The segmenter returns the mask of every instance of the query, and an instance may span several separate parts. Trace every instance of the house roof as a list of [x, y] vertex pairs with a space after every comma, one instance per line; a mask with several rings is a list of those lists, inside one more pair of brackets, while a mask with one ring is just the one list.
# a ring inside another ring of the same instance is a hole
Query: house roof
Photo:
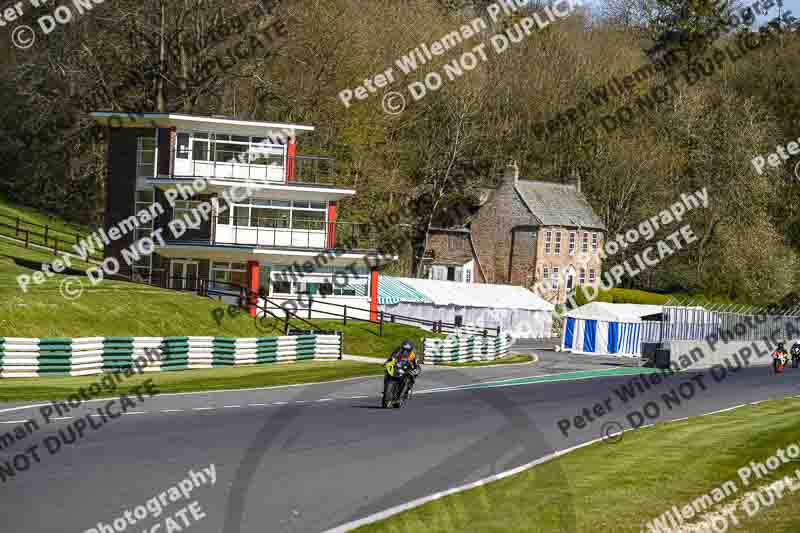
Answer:
[[402, 302], [423, 302], [432, 303], [424, 295], [408, 285], [404, 283], [398, 278], [380, 275], [378, 285], [378, 304], [384, 305], [388, 304], [393, 305]]
[[548, 182], [525, 180], [518, 180], [514, 186], [531, 212], [541, 221], [542, 225], [576, 227], [605, 230], [606, 229], [601, 219], [597, 216], [584, 196], [574, 186]]
[[[520, 309], [550, 311], [554, 309], [553, 305], [524, 287], [507, 285], [479, 284], [412, 278], [394, 278], [387, 276], [379, 276], [379, 303], [420, 302], [443, 306], [448, 306], [509, 309]], [[410, 296], [398, 296], [398, 301], [381, 302], [381, 294], [384, 284], [393, 289], [397, 287], [405, 287]]]
[[257, 135], [262, 135], [267, 131], [279, 132], [294, 135], [304, 132], [314, 131], [315, 127], [306, 125], [247, 120], [220, 116], [207, 116], [182, 113], [141, 112], [134, 113], [97, 111], [90, 114], [93, 120], [99, 124], [117, 127], [135, 127], [139, 128], [160, 127], [173, 127], [192, 129], [198, 129], [211, 128], [215, 131], [227, 131], [233, 133]]
[[663, 307], [658, 305], [628, 304], [619, 304], [604, 302], [590, 302], [567, 313], [566, 317], [589, 320], [593, 320], [636, 323], [641, 321], [643, 317], [662, 313]]

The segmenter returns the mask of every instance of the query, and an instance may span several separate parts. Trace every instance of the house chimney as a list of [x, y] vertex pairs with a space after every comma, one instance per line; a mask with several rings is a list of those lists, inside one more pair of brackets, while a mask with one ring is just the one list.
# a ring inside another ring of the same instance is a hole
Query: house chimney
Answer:
[[517, 183], [519, 179], [519, 168], [518, 164], [516, 160], [511, 160], [506, 166], [504, 178], [506, 180], [512, 179], [513, 183]]

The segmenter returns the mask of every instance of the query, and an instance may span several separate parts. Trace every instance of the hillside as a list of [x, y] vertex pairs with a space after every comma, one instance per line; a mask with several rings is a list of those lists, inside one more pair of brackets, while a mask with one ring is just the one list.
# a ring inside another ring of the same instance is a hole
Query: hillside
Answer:
[[[105, 280], [93, 288], [78, 269], [66, 275], [56, 274], [42, 285], [31, 285], [26, 293], [22, 291], [17, 281], [19, 274], [31, 275], [43, 264], [53, 260], [52, 254], [22, 247], [0, 238], [0, 336], [27, 337], [142, 336], [216, 336], [239, 337], [271, 336], [280, 334], [279, 324], [269, 330], [269, 323], [258, 324], [243, 311], [231, 316], [227, 306], [208, 298], [126, 282]], [[376, 325], [351, 321], [344, 328], [340, 322], [329, 320], [313, 320], [313, 324], [322, 329], [336, 329], [344, 332], [344, 351], [351, 354], [384, 357], [407, 337], [419, 344], [421, 338], [432, 334], [410, 326], [386, 324], [382, 338]], [[79, 285], [83, 287], [82, 295], [73, 301], [62, 296], [62, 286], [67, 291], [77, 291]], [[76, 261], [75, 266], [82, 269], [89, 266]], [[308, 328], [306, 324], [296, 322], [295, 327]]]

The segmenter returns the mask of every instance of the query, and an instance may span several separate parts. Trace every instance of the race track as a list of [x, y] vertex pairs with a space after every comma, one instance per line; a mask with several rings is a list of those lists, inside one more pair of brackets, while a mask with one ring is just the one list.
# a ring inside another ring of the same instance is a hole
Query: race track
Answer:
[[[607, 376], [565, 381], [542, 381], [562, 378], [551, 376], [532, 383], [525, 378], [580, 370], [594, 372], [630, 372], [575, 356], [540, 351], [543, 360], [536, 364], [464, 369], [425, 368], [412, 402], [402, 410], [378, 409], [379, 378], [362, 378], [325, 384], [242, 391], [156, 396], [138, 404], [135, 410], [94, 430], [51, 455], [41, 441], [82, 416], [77, 410], [0, 450], [0, 462], [8, 461], [38, 443], [41, 460], [0, 485], [3, 532], [99, 532], [98, 523], [108, 524], [178, 483], [191, 470], [197, 472], [214, 464], [215, 483], [199, 484], [188, 497], [167, 504], [160, 515], [126, 521], [123, 531], [165, 533], [165, 519], [195, 500], [202, 509], [200, 518], [187, 513], [173, 521], [191, 532], [318, 532], [422, 496], [469, 482], [598, 437], [617, 423], [630, 427], [627, 416], [652, 399], [662, 409], [661, 417], [644, 423], [660, 422], [717, 411], [736, 405], [800, 394], [800, 370], [773, 377], [765, 368], [743, 370], [719, 380], [708, 373], [683, 373], [623, 401], [615, 391], [635, 376]], [[0, 432], [12, 430], [25, 420], [42, 420], [37, 409], [10, 405], [0, 406]], [[661, 395], [680, 388], [681, 402], [667, 409]], [[557, 424], [571, 418], [567, 437]], [[586, 408], [591, 419], [574, 420]], [[85, 404], [90, 413], [103, 402]], [[598, 402], [606, 413], [596, 415]]]

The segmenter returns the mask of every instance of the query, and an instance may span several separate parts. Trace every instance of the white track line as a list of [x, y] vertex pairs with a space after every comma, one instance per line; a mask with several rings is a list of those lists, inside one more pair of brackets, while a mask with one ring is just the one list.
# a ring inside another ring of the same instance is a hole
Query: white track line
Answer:
[[212, 407], [195, 407], [197, 408], [193, 408], [193, 410], [200, 411], [210, 410], [214, 410], [216, 408]]
[[21, 420], [19, 421], [6, 421], [0, 422], [0, 424], [23, 424], [28, 422], [28, 420]]
[[[748, 405], [747, 403], [742, 405], [736, 406], [719, 410], [710, 413], [706, 413], [707, 415], [711, 415], [716, 414], [727, 412], [734, 410], [744, 405]], [[753, 405], [755, 404], [750, 403], [749, 405]]]
[[[175, 393], [159, 393], [157, 397], [196, 395], [209, 395], [219, 393], [242, 392], [280, 389], [301, 387], [344, 382], [368, 379], [375, 379], [375, 376], [362, 376], [360, 377], [348, 378], [337, 380], [318, 382], [252, 388], [227, 389], [208, 391], [185, 392]], [[4, 409], [0, 409], [0, 414], [4, 413], [49, 406], [49, 402], [40, 404], [33, 404], [14, 407]], [[108, 402], [116, 397], [112, 397], [97, 398], [84, 401], [83, 403], [98, 402]]]
[[[471, 483], [436, 493], [404, 503], [359, 519], [349, 522], [328, 530], [322, 533], [344, 533], [363, 526], [387, 519], [395, 515], [443, 498], [455, 494], [485, 485], [517, 474], [553, 460], [557, 458], [593, 444], [606, 440], [609, 437], [601, 437], [576, 446], [552, 453], [541, 458], [520, 466], [479, 480]], [[706, 413], [686, 418], [698, 418], [743, 407], [750, 404], [742, 404], [733, 407], [712, 413]], [[636, 429], [625, 429], [621, 432], [614, 434], [614, 439], [626, 432], [635, 431], [655, 426], [655, 424], [649, 424]]]
[[223, 406], [223, 408], [241, 408], [241, 405], [225, 405], [227, 406]]

